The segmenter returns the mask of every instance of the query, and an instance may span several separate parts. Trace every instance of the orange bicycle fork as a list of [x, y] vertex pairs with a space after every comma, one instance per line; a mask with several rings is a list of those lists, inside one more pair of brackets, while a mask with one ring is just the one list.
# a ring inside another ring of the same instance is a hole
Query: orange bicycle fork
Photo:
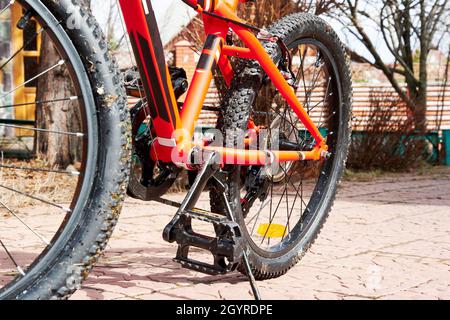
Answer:
[[[202, 15], [207, 36], [197, 67], [181, 111], [178, 109], [164, 55], [160, 37], [150, 0], [120, 0], [124, 18], [137, 60], [146, 95], [150, 103], [151, 115], [157, 137], [154, 141], [151, 154], [153, 159], [173, 163], [186, 167], [191, 161], [190, 157], [194, 149], [213, 151], [219, 154], [222, 164], [254, 165], [266, 165], [270, 163], [309, 160], [319, 160], [327, 155], [327, 146], [325, 140], [297, 98], [294, 89], [290, 86], [257, 37], [236, 15], [238, 0], [194, 1], [184, 1], [193, 7]], [[257, 61], [283, 97], [315, 140], [315, 147], [310, 151], [253, 150], [218, 147], [194, 144], [193, 139], [195, 127], [201, 111], [216, 68], [219, 68], [229, 86], [234, 76], [229, 57], [233, 56]], [[241, 39], [246, 47], [241, 47], [224, 45], [230, 28]]]

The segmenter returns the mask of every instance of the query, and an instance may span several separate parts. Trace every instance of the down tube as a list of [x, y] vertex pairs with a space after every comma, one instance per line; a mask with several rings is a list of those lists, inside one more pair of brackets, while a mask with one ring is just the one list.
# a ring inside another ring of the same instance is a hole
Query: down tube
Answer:
[[138, 66], [147, 99], [149, 103], [151, 115], [155, 128], [159, 144], [168, 147], [173, 144], [172, 136], [174, 132], [180, 124], [180, 118], [177, 105], [172, 86], [168, 69], [165, 60], [164, 52], [160, 35], [152, 5], [150, 0], [120, 0], [120, 4], [122, 12]]

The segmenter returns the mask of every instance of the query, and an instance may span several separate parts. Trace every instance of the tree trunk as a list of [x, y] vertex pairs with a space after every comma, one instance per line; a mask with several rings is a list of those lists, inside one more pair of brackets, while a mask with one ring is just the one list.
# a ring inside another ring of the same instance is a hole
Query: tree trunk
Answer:
[[428, 74], [427, 67], [428, 57], [430, 45], [429, 34], [423, 33], [420, 39], [420, 55], [418, 85], [417, 93], [414, 98], [415, 104], [415, 118], [414, 116], [416, 130], [420, 131], [421, 133], [425, 133], [427, 130], [426, 114], [427, 106], [427, 94]]
[[412, 78], [405, 77], [407, 85], [408, 91], [407, 91], [410, 102], [407, 106], [412, 116], [412, 123], [417, 131], [424, 133], [427, 129], [426, 117], [427, 103], [427, 86], [425, 80], [425, 85], [418, 83], [416, 79]]
[[[35, 151], [38, 156], [48, 162], [49, 165], [53, 167], [65, 168], [69, 165], [79, 161], [81, 156], [82, 147], [80, 138], [64, 134], [37, 132], [35, 138]], [[78, 101], [62, 101], [36, 105], [35, 116], [37, 127], [53, 131], [68, 132], [81, 132], [81, 117]], [[47, 73], [38, 79], [36, 97], [36, 101], [49, 101], [63, 99], [76, 95], [67, 67], [64, 65]], [[58, 63], [61, 58], [55, 47], [50, 37], [44, 32], [42, 35], [40, 60], [40, 70], [42, 71]], [[91, 0], [81, 0], [82, 5], [89, 7]]]
[[[36, 142], [35, 146], [37, 154], [43, 159], [48, 160], [49, 165], [64, 168], [73, 163], [79, 160], [81, 151], [76, 138], [66, 134], [48, 133], [38, 132], [36, 135]], [[80, 122], [80, 116], [77, 102], [66, 101], [42, 104], [36, 106], [36, 123], [39, 128], [55, 131], [68, 132], [79, 132], [81, 127]], [[63, 65], [49, 72], [44, 76], [38, 79], [36, 101], [48, 101], [64, 99], [75, 95], [72, 82], [66, 66]], [[40, 69], [43, 70], [55, 65], [61, 59], [52, 42], [47, 34], [43, 34], [41, 52]]]
[[426, 112], [427, 108], [427, 87], [422, 85], [419, 85], [419, 89], [417, 90], [417, 94], [414, 100], [415, 104], [414, 113], [414, 119], [415, 129], [424, 134], [427, 130]]

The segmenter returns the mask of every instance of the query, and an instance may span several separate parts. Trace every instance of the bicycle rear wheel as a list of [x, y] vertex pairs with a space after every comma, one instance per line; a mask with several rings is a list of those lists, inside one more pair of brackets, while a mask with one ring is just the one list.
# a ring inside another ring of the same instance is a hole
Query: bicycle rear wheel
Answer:
[[0, 150], [2, 154], [0, 168], [0, 299], [35, 299], [66, 298], [77, 289], [88, 274], [104, 248], [118, 219], [127, 184], [129, 165], [129, 123], [124, 90], [116, 65], [109, 55], [107, 45], [97, 24], [89, 12], [68, 0], [52, 1], [18, 0], [14, 2], [0, 1], [0, 12], [3, 23], [0, 27], [11, 31], [12, 39], [5, 39], [4, 49], [11, 43], [10, 50], [3, 50], [0, 72], [13, 80], [4, 85], [0, 94]]
[[[296, 264], [317, 236], [331, 208], [345, 165], [350, 133], [352, 90], [350, 72], [344, 48], [332, 28], [319, 18], [309, 14], [293, 14], [274, 24], [269, 31], [275, 36], [283, 40], [292, 55], [292, 70], [296, 76], [293, 80], [297, 95], [310, 117], [326, 139], [330, 154], [329, 158], [318, 161], [304, 161], [283, 163], [276, 167], [265, 167], [257, 166], [245, 167], [229, 166], [225, 168], [228, 176], [228, 197], [246, 240], [246, 249], [255, 278], [261, 280], [279, 277]], [[260, 66], [251, 61], [236, 73], [236, 78], [225, 100], [225, 105], [219, 119], [219, 126], [225, 136], [227, 143], [233, 142], [237, 146], [244, 140], [249, 120], [265, 132], [259, 134], [259, 148], [266, 150], [286, 150], [309, 151], [314, 147], [315, 141], [276, 89], [269, 79], [265, 78]], [[211, 208], [213, 212], [225, 212], [220, 193], [214, 187], [211, 191]], [[282, 52], [274, 42], [264, 44], [276, 63], [280, 62]]]

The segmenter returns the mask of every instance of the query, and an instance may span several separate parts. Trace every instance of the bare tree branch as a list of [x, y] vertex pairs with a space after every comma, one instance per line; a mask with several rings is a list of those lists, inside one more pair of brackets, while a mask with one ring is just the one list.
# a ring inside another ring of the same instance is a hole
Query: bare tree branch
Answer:
[[[338, 14], [330, 14], [349, 30], [355, 37], [369, 52], [373, 60], [349, 50], [350, 57], [357, 62], [367, 63], [378, 69], [382, 70], [399, 96], [406, 104], [414, 118], [416, 128], [420, 130], [426, 130], [426, 105], [428, 69], [428, 57], [431, 50], [439, 47], [440, 43], [446, 39], [444, 35], [450, 18], [450, 0], [396, 0], [372, 1], [346, 0], [338, 4]], [[384, 45], [394, 59], [393, 65], [383, 60], [380, 50], [380, 46], [375, 44], [371, 38], [369, 28], [370, 24], [375, 24], [382, 37]], [[406, 90], [399, 85], [399, 76], [403, 77], [407, 85]]]

